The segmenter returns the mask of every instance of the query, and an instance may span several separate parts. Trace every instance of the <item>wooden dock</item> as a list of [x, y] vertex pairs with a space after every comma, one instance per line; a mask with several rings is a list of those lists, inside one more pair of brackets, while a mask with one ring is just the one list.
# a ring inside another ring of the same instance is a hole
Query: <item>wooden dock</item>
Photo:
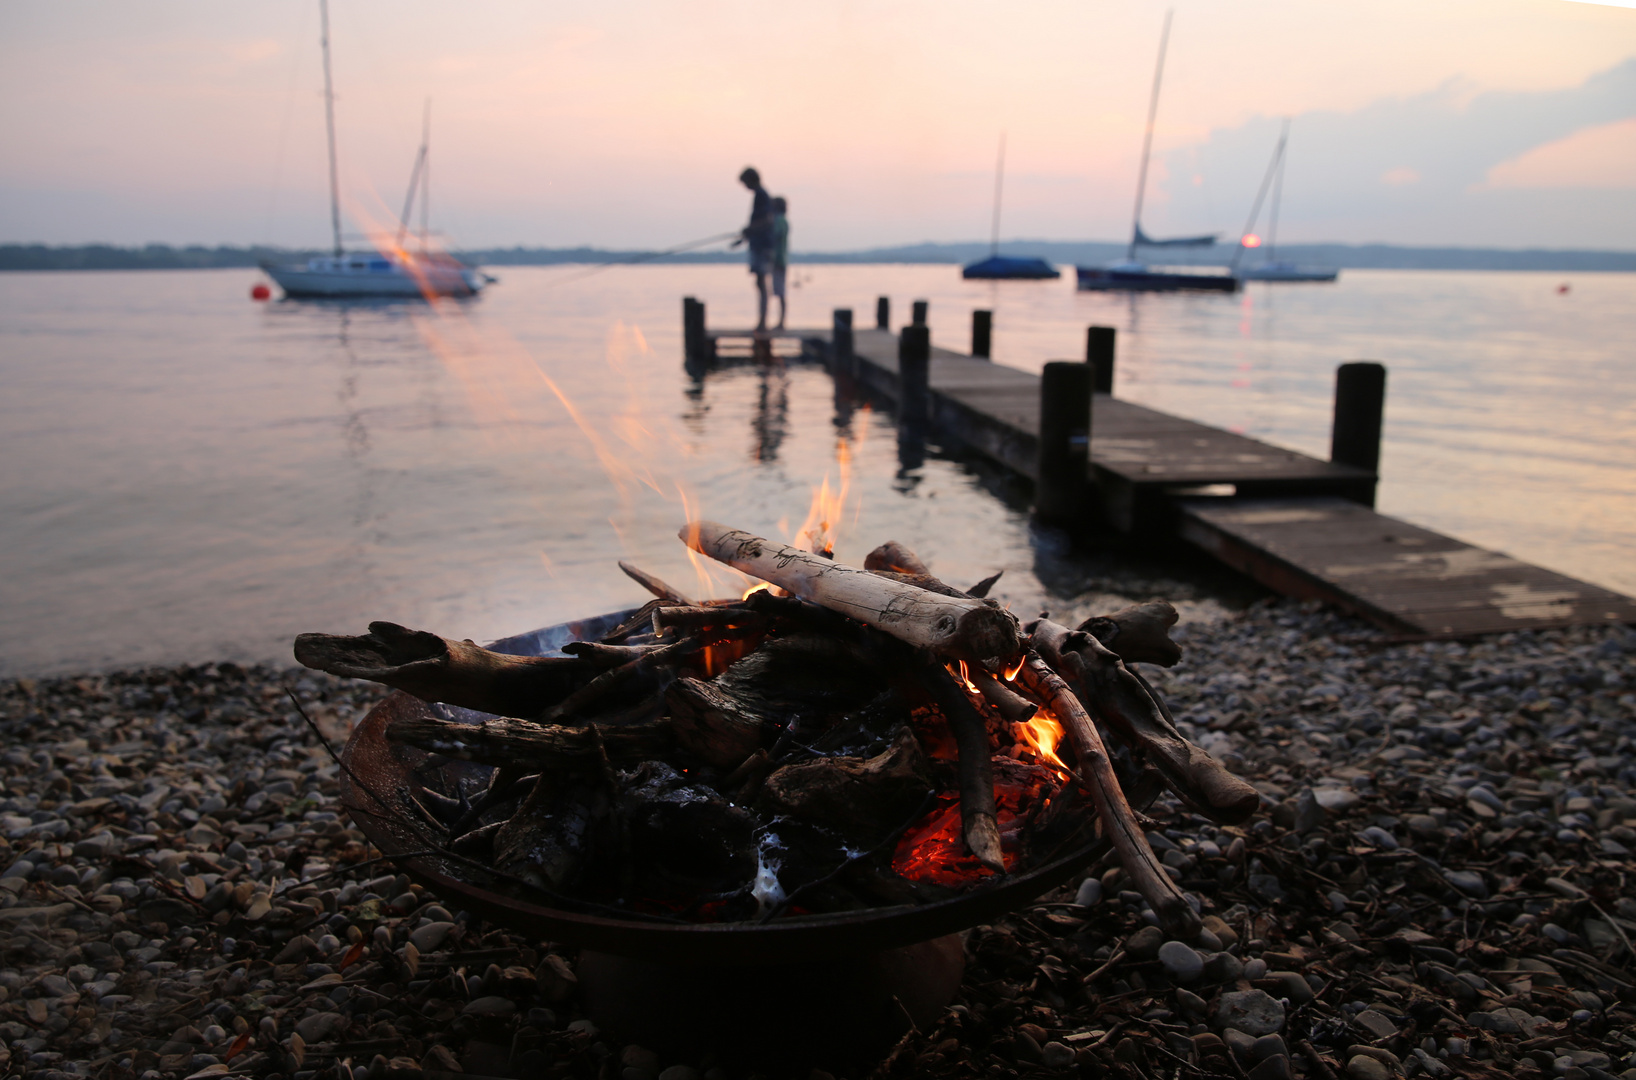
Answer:
[[[1607, 622], [1636, 623], [1636, 600], [1374, 512], [1375, 471], [1318, 459], [1095, 392], [1091, 401], [1087, 495], [1104, 525], [1130, 535], [1178, 536], [1279, 593], [1334, 602], [1396, 633], [1433, 638]], [[1039, 480], [1042, 376], [933, 346], [926, 365], [927, 423], [944, 439], [973, 450], [1032, 480]], [[827, 354], [838, 377], [851, 378], [860, 389], [895, 402], [902, 398], [898, 334], [883, 329], [855, 329], [849, 358], [837, 358], [830, 331], [789, 332], [802, 341], [802, 354]]]

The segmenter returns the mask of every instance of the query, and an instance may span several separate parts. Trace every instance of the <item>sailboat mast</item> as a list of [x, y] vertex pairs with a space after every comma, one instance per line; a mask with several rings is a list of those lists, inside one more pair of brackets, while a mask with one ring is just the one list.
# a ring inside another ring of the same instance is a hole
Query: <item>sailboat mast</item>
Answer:
[[996, 172], [991, 243], [991, 258], [997, 256], [1001, 214], [1001, 198], [1004, 168], [1006, 140], [1006, 133], [1002, 131], [999, 144]]
[[1133, 232], [1127, 255], [1127, 260], [1134, 261], [1144, 196], [1164, 63], [1173, 13], [1173, 9], [1168, 9], [1164, 21], [1146, 125], [1133, 220]]
[[[1244, 241], [1252, 232], [1269, 188], [1275, 178], [1282, 175], [1282, 164], [1288, 133], [1288, 120], [1285, 119], [1284, 129], [1259, 189], [1230, 266], [1235, 272], [1245, 250]], [[1273, 213], [1275, 221], [1276, 215], [1276, 197], [1275, 197]]]
[[420, 230], [421, 248], [423, 254], [428, 248], [429, 227], [428, 229], [430, 192], [429, 129], [430, 100], [428, 97], [423, 120], [423, 162], [421, 179], [422, 189]]
[[[423, 119], [423, 138], [416, 157], [407, 190], [404, 208], [400, 216], [400, 224], [397, 236], [397, 246], [402, 250], [410, 227], [411, 216], [417, 194], [423, 188], [423, 173], [427, 165], [429, 133], [429, 108], [430, 102], [428, 98]], [[424, 204], [423, 207], [423, 226], [422, 231], [424, 235]]]
[[1290, 120], [1286, 117], [1279, 146], [1280, 154], [1274, 184], [1269, 224], [1268, 247], [1267, 261], [1271, 262], [1276, 260], [1276, 237], [1286, 156], [1284, 152], [1289, 132]]
[[333, 253], [337, 258], [343, 254], [339, 206], [338, 177], [334, 109], [334, 97], [331, 67], [329, 21], [327, 0], [320, 0], [321, 24], [321, 40], [325, 85], [325, 101], [333, 246]]

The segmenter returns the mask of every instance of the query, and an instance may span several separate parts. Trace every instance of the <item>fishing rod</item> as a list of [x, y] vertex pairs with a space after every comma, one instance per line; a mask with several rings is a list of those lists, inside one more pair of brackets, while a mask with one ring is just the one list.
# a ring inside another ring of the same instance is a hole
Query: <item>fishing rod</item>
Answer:
[[661, 251], [644, 253], [624, 259], [606, 262], [546, 283], [547, 287], [555, 286], [579, 280], [618, 266], [629, 266], [656, 259], [683, 253], [695, 249], [726, 241], [739, 239], [743, 234], [741, 229], [730, 232], [716, 235], [692, 241]]

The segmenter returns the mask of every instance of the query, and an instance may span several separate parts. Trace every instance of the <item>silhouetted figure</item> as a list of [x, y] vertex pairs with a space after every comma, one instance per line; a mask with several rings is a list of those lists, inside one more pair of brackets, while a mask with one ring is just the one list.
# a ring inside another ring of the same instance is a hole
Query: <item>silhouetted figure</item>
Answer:
[[768, 300], [768, 277], [772, 269], [773, 239], [773, 221], [772, 200], [762, 185], [758, 170], [749, 166], [740, 173], [739, 181], [754, 194], [749, 222], [733, 246], [743, 243], [748, 245], [749, 270], [755, 276], [758, 295], [758, 331], [765, 331]]
[[772, 292], [779, 300], [779, 314], [777, 329], [784, 329], [787, 306], [786, 291], [786, 281], [788, 258], [788, 243], [789, 227], [786, 216], [787, 202], [784, 197], [774, 197], [772, 201], [773, 222], [772, 227], [772, 257], [771, 262]]

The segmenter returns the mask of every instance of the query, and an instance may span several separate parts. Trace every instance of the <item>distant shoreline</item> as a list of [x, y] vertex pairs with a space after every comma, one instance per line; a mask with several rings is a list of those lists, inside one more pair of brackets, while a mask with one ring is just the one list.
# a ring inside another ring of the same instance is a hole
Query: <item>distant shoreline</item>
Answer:
[[[1636, 272], [1636, 252], [1573, 249], [1418, 247], [1383, 244], [1324, 244], [1287, 244], [1277, 250], [1281, 260], [1351, 269], [1469, 270], [1560, 272]], [[252, 268], [264, 260], [295, 261], [323, 252], [261, 247], [152, 245], [129, 247], [102, 244], [80, 245], [0, 244], [0, 271], [149, 270]], [[739, 263], [743, 253], [727, 251], [658, 256], [650, 252], [590, 248], [531, 248], [516, 246], [455, 252], [475, 264], [493, 266], [643, 263], [690, 264]], [[792, 262], [807, 264], [961, 264], [987, 255], [988, 244], [967, 242], [914, 244], [844, 252], [792, 253]], [[1006, 254], [1036, 256], [1060, 265], [1108, 263], [1125, 257], [1125, 245], [1114, 242], [1062, 242], [1018, 240], [1001, 245]], [[1224, 265], [1233, 250], [1230, 244], [1212, 249], [1167, 252], [1153, 260], [1170, 265]]]

